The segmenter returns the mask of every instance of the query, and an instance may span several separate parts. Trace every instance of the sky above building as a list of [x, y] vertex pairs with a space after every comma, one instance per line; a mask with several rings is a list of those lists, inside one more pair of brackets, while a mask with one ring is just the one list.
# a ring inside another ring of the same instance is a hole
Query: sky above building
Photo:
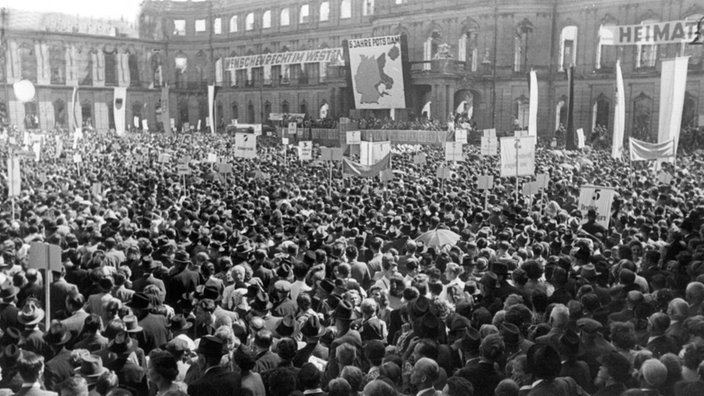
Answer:
[[139, 10], [142, 0], [0, 0], [0, 7], [4, 7], [21, 10], [40, 12], [58, 12], [85, 17], [90, 17], [100, 19], [123, 19], [129, 22], [133, 22], [137, 20]]

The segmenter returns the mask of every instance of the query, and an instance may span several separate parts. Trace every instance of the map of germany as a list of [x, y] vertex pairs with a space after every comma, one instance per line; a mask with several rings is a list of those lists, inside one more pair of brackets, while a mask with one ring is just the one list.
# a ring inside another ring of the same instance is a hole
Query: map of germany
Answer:
[[[387, 64], [387, 54], [383, 53], [376, 58], [372, 55], [368, 55], [360, 54], [360, 62], [354, 77], [356, 90], [361, 96], [360, 103], [374, 103], [378, 104], [380, 99], [384, 96], [390, 95], [389, 91], [393, 86], [395, 80], [384, 71]], [[400, 53], [399, 48], [395, 46], [387, 53], [392, 62], [398, 59]]]

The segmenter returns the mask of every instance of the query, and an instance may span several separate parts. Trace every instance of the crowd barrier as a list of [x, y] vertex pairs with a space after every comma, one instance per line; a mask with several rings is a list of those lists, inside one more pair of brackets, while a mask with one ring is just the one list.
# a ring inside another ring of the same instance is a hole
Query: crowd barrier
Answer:
[[[362, 140], [369, 141], [390, 141], [394, 144], [427, 145], [441, 145], [446, 141], [449, 131], [406, 130], [362, 130], [361, 133]], [[298, 140], [312, 140], [314, 144], [330, 147], [340, 147], [345, 145], [346, 141], [346, 132], [335, 129], [312, 128], [307, 130], [301, 130], [297, 135]]]

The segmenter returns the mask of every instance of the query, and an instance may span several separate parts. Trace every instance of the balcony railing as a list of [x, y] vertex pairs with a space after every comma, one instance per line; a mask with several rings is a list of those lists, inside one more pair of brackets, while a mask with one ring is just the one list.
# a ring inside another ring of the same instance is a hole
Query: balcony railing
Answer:
[[437, 59], [439, 60], [419, 61], [411, 62], [411, 72], [417, 72], [434, 73], [449, 74], [461, 72], [465, 71], [467, 62], [448, 59]]

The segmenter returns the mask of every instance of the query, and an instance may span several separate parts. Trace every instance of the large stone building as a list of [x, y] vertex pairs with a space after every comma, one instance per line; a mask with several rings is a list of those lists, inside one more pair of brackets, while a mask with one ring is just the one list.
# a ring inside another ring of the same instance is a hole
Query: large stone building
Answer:
[[[704, 114], [702, 47], [684, 44], [609, 46], [599, 44], [600, 25], [625, 25], [654, 21], [699, 20], [704, 12], [703, 0], [524, 0], [332, 0], [172, 1], [145, 0], [136, 27], [120, 21], [97, 21], [3, 10], [1, 23], [3, 44], [0, 58], [0, 104], [13, 124], [71, 127], [71, 117], [100, 129], [113, 127], [112, 104], [113, 86], [127, 86], [127, 121], [146, 119], [153, 128], [161, 118], [161, 86], [169, 85], [168, 111], [177, 126], [205, 121], [207, 114], [207, 83], [220, 85], [216, 99], [218, 123], [263, 121], [272, 113], [306, 113], [317, 119], [322, 108], [332, 117], [348, 116], [353, 105], [345, 67], [332, 63], [307, 63], [288, 66], [268, 66], [230, 72], [222, 66], [226, 57], [340, 47], [346, 39], [403, 33], [407, 39], [411, 89], [407, 112], [417, 115], [429, 110], [430, 116], [443, 120], [458, 107], [471, 110], [479, 128], [513, 129], [513, 123], [527, 124], [528, 95], [527, 70], [536, 69], [539, 82], [539, 134], [549, 135], [565, 120], [568, 89], [564, 67], [575, 64], [575, 126], [590, 130], [599, 123], [612, 129], [616, 58], [621, 58], [625, 82], [627, 134], [645, 137], [657, 134], [660, 60], [682, 54], [691, 55], [682, 124], [698, 123], [698, 114]], [[23, 77], [37, 84], [36, 102], [23, 105], [15, 101], [11, 85]], [[73, 89], [77, 83], [81, 106], [74, 115], [67, 115]]]

